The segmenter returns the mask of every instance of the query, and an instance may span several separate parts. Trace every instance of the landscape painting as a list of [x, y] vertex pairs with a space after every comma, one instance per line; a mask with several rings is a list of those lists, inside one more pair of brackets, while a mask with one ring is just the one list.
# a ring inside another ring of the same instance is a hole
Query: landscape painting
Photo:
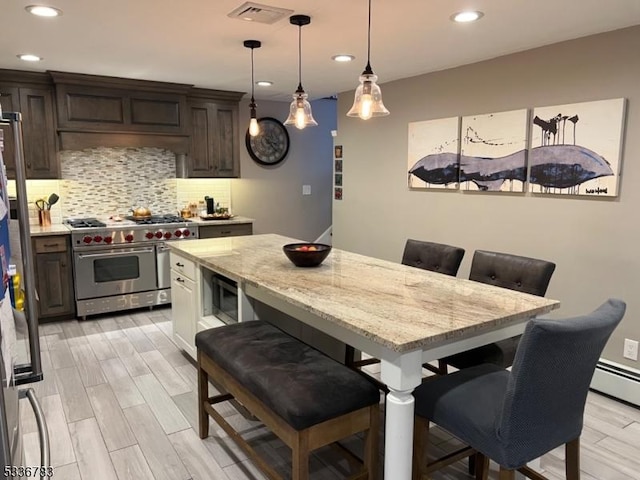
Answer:
[[527, 109], [462, 117], [460, 168], [460, 188], [464, 190], [471, 190], [497, 192], [524, 192], [526, 177], [526, 157]]
[[408, 186], [411, 188], [459, 189], [459, 117], [448, 118], [408, 123]]
[[531, 124], [530, 177], [530, 191], [534, 193], [615, 197], [618, 193], [625, 107], [625, 98], [534, 108]]

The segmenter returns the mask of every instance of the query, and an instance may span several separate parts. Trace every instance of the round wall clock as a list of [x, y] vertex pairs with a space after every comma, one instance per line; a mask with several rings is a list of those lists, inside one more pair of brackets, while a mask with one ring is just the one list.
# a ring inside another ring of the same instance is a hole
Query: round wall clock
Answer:
[[253, 159], [258, 163], [264, 165], [275, 165], [282, 161], [288, 153], [290, 142], [288, 133], [285, 126], [279, 120], [269, 117], [261, 117], [258, 121], [260, 132], [257, 136], [252, 137], [247, 130], [245, 141], [248, 152]]

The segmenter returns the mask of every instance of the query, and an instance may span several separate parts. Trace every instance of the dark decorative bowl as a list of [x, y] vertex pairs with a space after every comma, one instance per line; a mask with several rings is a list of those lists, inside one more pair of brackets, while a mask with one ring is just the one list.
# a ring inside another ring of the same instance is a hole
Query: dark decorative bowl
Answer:
[[332, 248], [330, 245], [315, 243], [291, 243], [283, 246], [283, 250], [288, 259], [295, 265], [298, 267], [316, 267], [320, 265], [328, 255]]

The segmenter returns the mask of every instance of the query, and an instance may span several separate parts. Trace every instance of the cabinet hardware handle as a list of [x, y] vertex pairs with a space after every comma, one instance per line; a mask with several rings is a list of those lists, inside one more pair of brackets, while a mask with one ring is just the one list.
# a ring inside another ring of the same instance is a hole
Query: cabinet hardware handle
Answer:
[[53, 248], [58, 246], [58, 244], [44, 244], [43, 246], [46, 248]]
[[182, 278], [178, 277], [177, 276], [176, 281], [180, 283], [184, 283], [185, 282]]
[[232, 232], [230, 231], [222, 231], [219, 233], [224, 234], [229, 234]]
[[179, 262], [176, 262], [176, 266], [180, 267], [184, 267], [185, 265]]

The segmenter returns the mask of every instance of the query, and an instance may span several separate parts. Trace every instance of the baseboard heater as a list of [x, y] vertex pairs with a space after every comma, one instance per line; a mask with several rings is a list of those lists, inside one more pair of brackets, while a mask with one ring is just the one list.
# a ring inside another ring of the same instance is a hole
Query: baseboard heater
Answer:
[[591, 384], [591, 388], [596, 391], [606, 394], [640, 407], [640, 371], [627, 366], [606, 360], [602, 359], [597, 364]]

